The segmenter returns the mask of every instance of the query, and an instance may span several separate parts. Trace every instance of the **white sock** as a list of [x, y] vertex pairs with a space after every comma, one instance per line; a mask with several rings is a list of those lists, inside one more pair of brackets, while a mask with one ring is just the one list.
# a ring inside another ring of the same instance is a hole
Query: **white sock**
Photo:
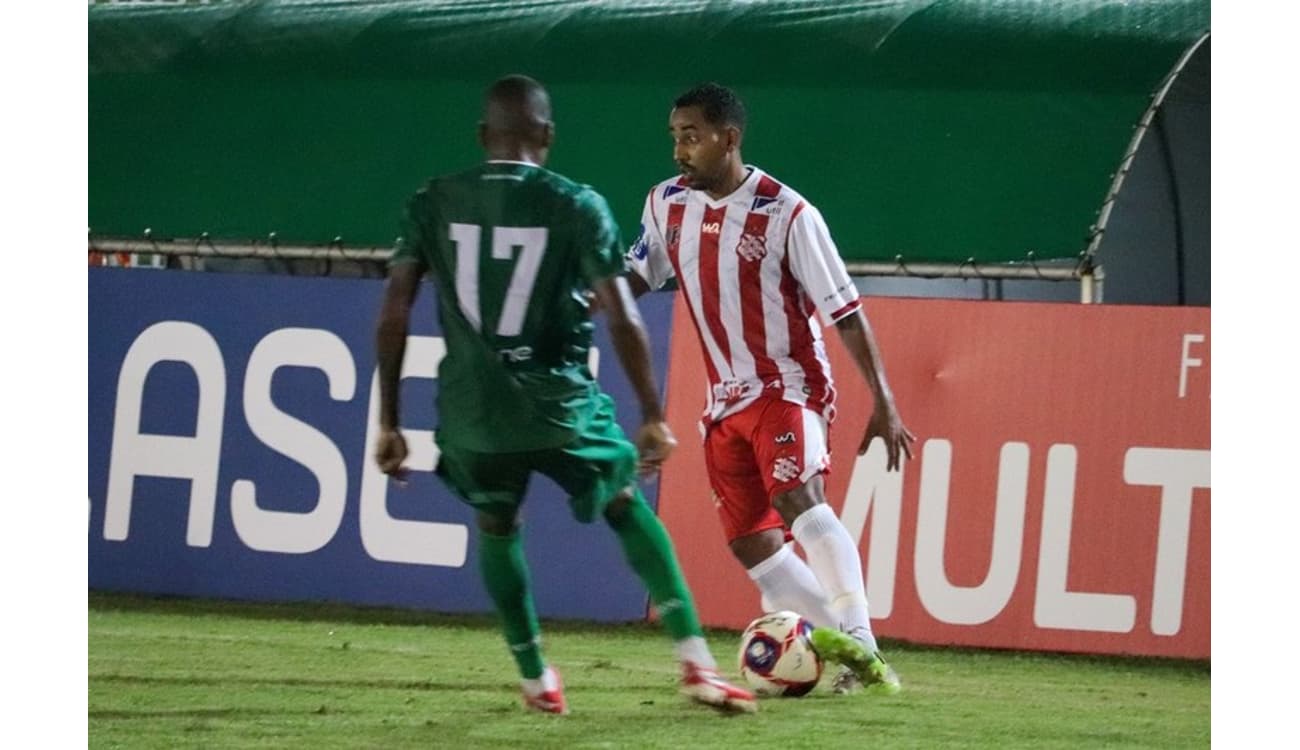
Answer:
[[830, 507], [823, 502], [799, 515], [792, 524], [791, 531], [807, 556], [809, 566], [825, 591], [829, 609], [840, 629], [858, 638], [872, 651], [877, 650], [877, 643], [871, 629], [862, 571], [861, 558], [856, 545]]
[[557, 689], [559, 685], [558, 679], [555, 672], [548, 666], [543, 671], [542, 675], [538, 678], [525, 678], [520, 681], [524, 691], [531, 696], [537, 696], [545, 692]]
[[697, 636], [693, 636], [675, 642], [674, 646], [678, 659], [683, 662], [690, 662], [701, 668], [715, 670], [717, 666], [704, 638]]
[[838, 627], [838, 620], [828, 608], [828, 601], [824, 589], [808, 565], [793, 552], [790, 545], [784, 545], [776, 553], [747, 571], [750, 576], [762, 593], [766, 608], [794, 611], [802, 615], [816, 626]]

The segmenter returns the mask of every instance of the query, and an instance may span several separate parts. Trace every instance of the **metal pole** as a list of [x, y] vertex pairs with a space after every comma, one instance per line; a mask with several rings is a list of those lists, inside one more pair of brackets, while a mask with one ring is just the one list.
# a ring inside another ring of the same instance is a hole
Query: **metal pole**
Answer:
[[[214, 239], [205, 234], [197, 238], [156, 239], [148, 230], [142, 238], [106, 237], [89, 237], [88, 252], [109, 255], [122, 254], [201, 258], [351, 261], [382, 262], [391, 256], [393, 247], [345, 247], [339, 239], [329, 245], [313, 246], [280, 244], [272, 234], [267, 241], [230, 240]], [[932, 263], [904, 263], [900, 257], [893, 263], [869, 261], [846, 262], [848, 273], [858, 276], [885, 276], [940, 279], [1079, 281], [1089, 288], [1083, 301], [1099, 300], [1099, 276], [1100, 267], [1072, 261], [1068, 264], [1041, 265], [1033, 261], [1031, 254], [1029, 263], [978, 265], [972, 259], [960, 264]]]
[[375, 261], [387, 260], [393, 251], [393, 247], [371, 247], [347, 248], [340, 242], [322, 246], [282, 245], [272, 241], [265, 243], [258, 242], [213, 240], [206, 236], [198, 238], [180, 238], [157, 240], [147, 236], [142, 239], [111, 237], [89, 239], [88, 252], [144, 254], [185, 257], [246, 258], [296, 260]]
[[1059, 281], [1077, 281], [1081, 276], [1080, 265], [1072, 260], [1069, 265], [1007, 264], [978, 265], [971, 261], [960, 264], [928, 263], [904, 263], [900, 260], [894, 263], [867, 261], [849, 261], [845, 263], [847, 271], [854, 276], [888, 276], [930, 278], [983, 279], [1013, 279]]
[[1112, 178], [1112, 183], [1105, 196], [1086, 251], [1087, 257], [1091, 257], [1097, 252], [1114, 207], [1117, 196], [1131, 168], [1142, 140], [1150, 127], [1156, 112], [1172, 87], [1174, 81], [1187, 64], [1192, 56], [1209, 37], [1207, 32], [1190, 46], [1177, 61], [1160, 86], [1152, 96], [1151, 102], [1135, 127], [1135, 131], [1127, 150]]

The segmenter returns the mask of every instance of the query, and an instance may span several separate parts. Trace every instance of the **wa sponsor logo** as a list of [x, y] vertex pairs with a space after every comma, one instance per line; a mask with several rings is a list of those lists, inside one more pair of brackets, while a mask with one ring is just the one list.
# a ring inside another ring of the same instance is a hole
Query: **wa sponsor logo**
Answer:
[[518, 363], [527, 361], [531, 359], [534, 353], [532, 347], [528, 346], [522, 346], [513, 348], [506, 348], [498, 350], [498, 354], [504, 362], [513, 363]]
[[777, 444], [788, 444], [796, 441], [796, 435], [791, 431], [787, 431], [787, 432], [774, 438]]
[[721, 228], [721, 222], [706, 222], [701, 224], [701, 234], [713, 234], [715, 235], [720, 234]]

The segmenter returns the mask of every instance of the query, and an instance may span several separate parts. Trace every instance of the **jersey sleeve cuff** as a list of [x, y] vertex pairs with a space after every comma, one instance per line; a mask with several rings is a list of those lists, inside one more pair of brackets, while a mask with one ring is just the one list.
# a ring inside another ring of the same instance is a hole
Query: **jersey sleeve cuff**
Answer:
[[826, 316], [828, 325], [832, 325], [836, 323], [860, 309], [861, 305], [860, 299], [855, 299]]

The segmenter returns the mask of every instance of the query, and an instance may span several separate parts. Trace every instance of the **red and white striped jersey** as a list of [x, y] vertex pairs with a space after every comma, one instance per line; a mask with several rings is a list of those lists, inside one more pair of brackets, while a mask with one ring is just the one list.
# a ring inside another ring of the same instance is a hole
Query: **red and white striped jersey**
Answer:
[[710, 381], [703, 421], [706, 426], [746, 407], [765, 392], [813, 409], [830, 421], [834, 416], [835, 391], [817, 316], [828, 326], [859, 309], [859, 296], [819, 211], [796, 192], [751, 165], [748, 177], [735, 192], [716, 202], [705, 192], [690, 189], [680, 177], [661, 182], [648, 193], [643, 213], [640, 236], [628, 252], [629, 266], [655, 290], [676, 276], [699, 336]]

